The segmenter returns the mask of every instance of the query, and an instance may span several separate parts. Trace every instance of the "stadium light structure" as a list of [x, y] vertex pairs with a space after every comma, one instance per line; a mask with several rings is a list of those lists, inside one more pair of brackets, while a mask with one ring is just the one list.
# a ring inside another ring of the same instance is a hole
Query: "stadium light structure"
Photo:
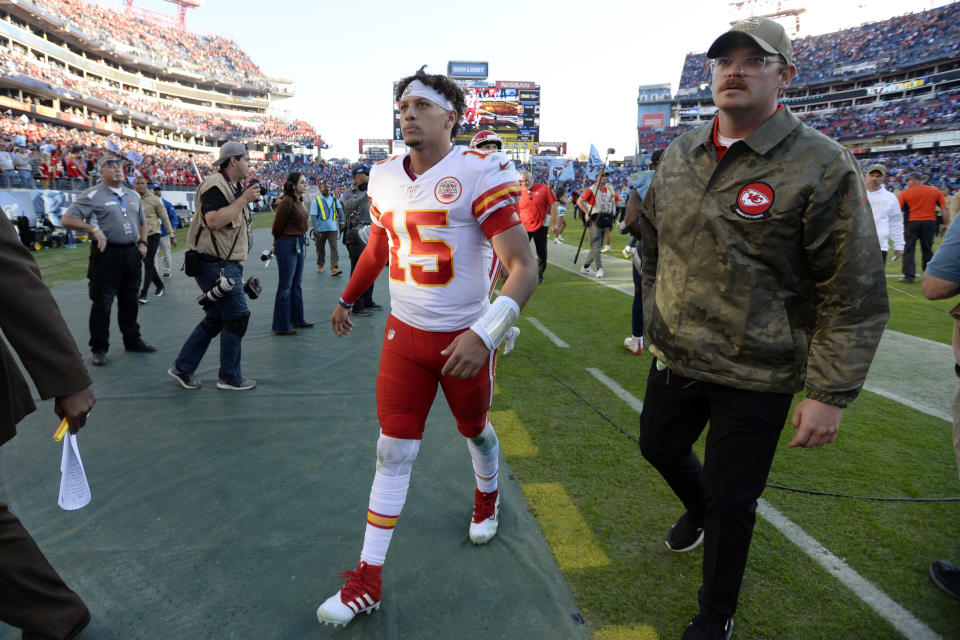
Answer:
[[[200, 7], [202, 4], [202, 0], [165, 0], [178, 6], [178, 15], [175, 22], [176, 26], [181, 30], [185, 30], [185, 19], [187, 10]], [[158, 12], [151, 11], [140, 7], [134, 7], [133, 0], [125, 0], [126, 8], [127, 13], [133, 13], [156, 22], [173, 22], [173, 19]]]

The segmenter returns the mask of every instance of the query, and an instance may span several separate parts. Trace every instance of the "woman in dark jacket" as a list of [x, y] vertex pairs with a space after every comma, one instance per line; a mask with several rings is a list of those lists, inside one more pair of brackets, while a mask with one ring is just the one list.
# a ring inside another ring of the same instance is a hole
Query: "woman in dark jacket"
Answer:
[[303, 206], [303, 195], [307, 187], [307, 178], [297, 171], [289, 174], [283, 187], [283, 195], [278, 204], [272, 230], [274, 241], [274, 251], [278, 268], [279, 280], [275, 301], [272, 329], [276, 335], [297, 335], [297, 328], [308, 328], [315, 325], [304, 320], [303, 304], [301, 284], [304, 264], [305, 235], [308, 227], [308, 216]]

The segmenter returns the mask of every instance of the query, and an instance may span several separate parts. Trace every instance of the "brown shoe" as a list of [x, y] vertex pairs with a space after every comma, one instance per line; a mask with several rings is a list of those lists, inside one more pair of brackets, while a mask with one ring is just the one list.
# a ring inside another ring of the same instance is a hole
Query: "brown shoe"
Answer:
[[325, 267], [321, 265], [317, 267], [317, 273], [321, 273], [325, 271]]
[[331, 276], [337, 276], [342, 274], [342, 270], [336, 267], [335, 267], [331, 269]]

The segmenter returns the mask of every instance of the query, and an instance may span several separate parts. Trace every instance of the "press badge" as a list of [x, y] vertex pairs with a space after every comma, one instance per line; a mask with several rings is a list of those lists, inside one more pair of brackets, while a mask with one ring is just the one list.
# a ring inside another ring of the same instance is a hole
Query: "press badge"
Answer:
[[125, 235], [129, 235], [132, 234], [133, 230], [132, 229], [132, 225], [128, 222], [124, 222], [123, 225], [123, 231]]

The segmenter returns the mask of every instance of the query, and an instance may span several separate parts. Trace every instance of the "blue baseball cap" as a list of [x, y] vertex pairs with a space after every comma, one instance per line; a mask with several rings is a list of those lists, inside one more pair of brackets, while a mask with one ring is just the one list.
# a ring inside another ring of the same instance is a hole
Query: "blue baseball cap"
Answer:
[[362, 164], [355, 166], [352, 172], [352, 176], [356, 176], [358, 174], [364, 174], [369, 176], [370, 171], [370, 167], [365, 164]]

